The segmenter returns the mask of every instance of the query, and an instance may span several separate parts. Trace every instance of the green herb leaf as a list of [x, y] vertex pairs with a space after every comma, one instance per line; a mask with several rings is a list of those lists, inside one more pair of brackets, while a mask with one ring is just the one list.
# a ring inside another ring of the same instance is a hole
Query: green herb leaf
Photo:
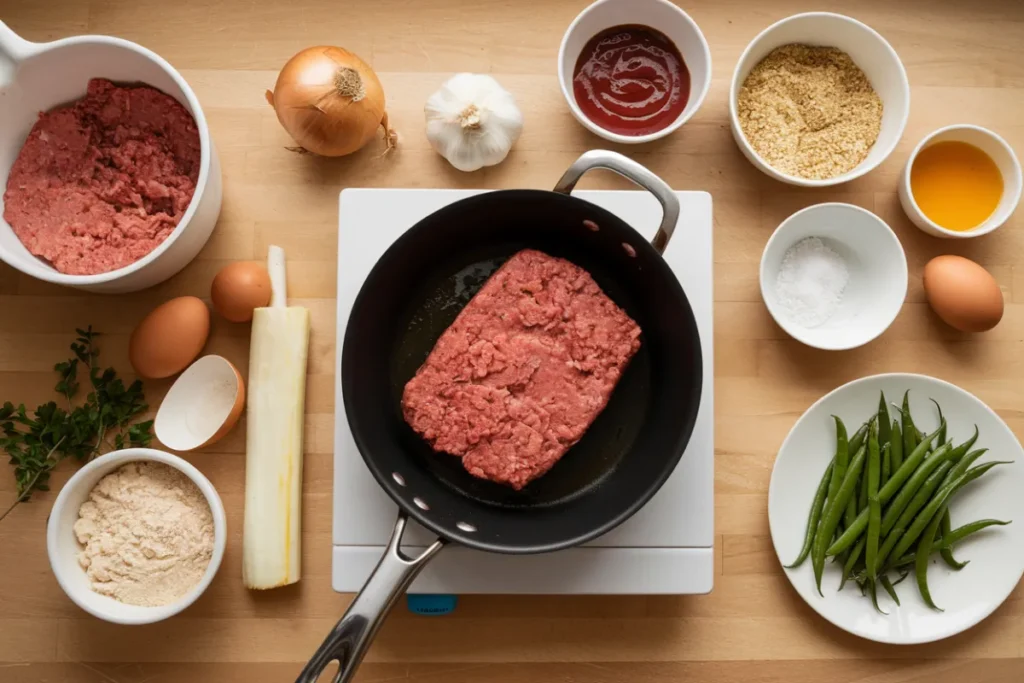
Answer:
[[[119, 449], [129, 446], [147, 446], [152, 440], [152, 420], [135, 423], [136, 418], [148, 410], [141, 381], [136, 380], [126, 387], [113, 368], [101, 369], [98, 364], [99, 351], [94, 342], [99, 335], [90, 326], [85, 329], [76, 329], [77, 337], [70, 347], [74, 357], [55, 364], [54, 371], [59, 375], [54, 390], [64, 397], [68, 408], [62, 408], [52, 401], [39, 405], [30, 416], [24, 404], [4, 403], [0, 409], [0, 448], [8, 457], [14, 472], [17, 494], [13, 505], [0, 515], [0, 521], [20, 502], [28, 501], [33, 492], [49, 490], [48, 483], [52, 470], [64, 459], [69, 457], [84, 462], [110, 449]], [[87, 368], [91, 390], [81, 405], [73, 406], [72, 402], [79, 390], [78, 371], [80, 363]], [[113, 446], [107, 441], [112, 436]]]

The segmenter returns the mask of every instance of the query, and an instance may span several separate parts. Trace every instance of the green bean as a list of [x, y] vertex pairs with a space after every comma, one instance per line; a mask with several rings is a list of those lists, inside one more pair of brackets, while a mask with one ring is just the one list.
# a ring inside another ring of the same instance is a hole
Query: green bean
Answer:
[[902, 408], [900, 409], [902, 422], [901, 428], [902, 428], [904, 443], [904, 453], [910, 453], [914, 451], [917, 446], [918, 437], [916, 427], [913, 422], [909, 407], [909, 390], [904, 393]]
[[881, 464], [880, 483], [882, 485], [887, 482], [890, 476], [891, 466], [891, 442], [883, 446], [881, 457], [882, 460]]
[[964, 456], [955, 464], [953, 469], [949, 473], [943, 484], [944, 485], [963, 474], [978, 459], [987, 452], [987, 449], [978, 449]]
[[828, 489], [827, 499], [829, 504], [834, 500], [844, 477], [849, 463], [848, 443], [848, 439], [845, 426], [840, 418], [833, 415], [835, 423], [837, 435], [836, 440], [836, 452], [833, 460], [834, 464], [831, 478]]
[[866, 537], [862, 536], [850, 552], [844, 564], [839, 590], [842, 590], [845, 584], [850, 577], [858, 562], [866, 544]]
[[878, 573], [879, 539], [881, 508], [877, 495], [869, 497], [869, 521], [866, 538], [867, 542], [866, 547], [866, 566], [869, 576], [872, 580], [876, 580]]
[[933, 547], [934, 538], [948, 504], [948, 500], [940, 506], [938, 513], [934, 515], [924, 532], [918, 545], [915, 558], [915, 574], [919, 590], [923, 599], [928, 606], [939, 611], [944, 611], [936, 606], [931, 596], [927, 581], [927, 575], [928, 563]]
[[[947, 431], [945, 427], [942, 427], [937, 440], [937, 446], [944, 445], [946, 441]], [[937, 408], [940, 424], [945, 424], [945, 421], [940, 404], [932, 398], [930, 398]]]
[[887, 509], [882, 522], [881, 534], [888, 534], [903, 511], [924, 483], [939, 466], [948, 461], [952, 451], [951, 446], [945, 445], [925, 460], [916, 470], [892, 501]]
[[837, 433], [837, 449], [836, 458], [837, 464], [842, 464], [844, 471], [843, 473], [845, 477], [845, 470], [849, 463], [848, 439], [846, 426], [838, 416], [833, 416], [836, 425]]
[[[867, 420], [850, 439], [848, 453], [856, 453], [863, 444], [866, 437], [871, 420]], [[859, 497], [859, 489], [857, 495], [851, 498], [844, 513], [843, 522], [844, 531], [855, 520], [857, 512], [857, 505]]]
[[906, 507], [899, 515], [897, 519], [887, 529], [884, 520], [882, 526], [885, 539], [879, 552], [881, 560], [884, 563], [893, 548], [898, 542], [919, 511], [931, 500], [936, 490], [940, 488], [948, 470], [952, 468], [952, 463], [947, 461], [942, 464], [923, 484]]
[[889, 415], [883, 390], [880, 395], [877, 418], [878, 430], [878, 440], [880, 448], [890, 441], [891, 435], [890, 430]]
[[948, 533], [944, 533], [942, 539], [935, 546], [941, 549], [951, 547], [956, 543], [982, 530], [991, 526], [1004, 526], [1009, 524], [1013, 521], [1004, 521], [993, 519], [984, 519], [961, 526]]
[[893, 420], [891, 428], [890, 453], [891, 451], [891, 471], [894, 472], [900, 468], [903, 462], [903, 445], [902, 432], [898, 421]]
[[[842, 553], [831, 557], [831, 563], [834, 564], [838, 563], [841, 565], [845, 563], [846, 557], [846, 553]], [[844, 528], [843, 518], [841, 517], [839, 522], [833, 535], [833, 539], [837, 535], [842, 533], [845, 527]], [[845, 508], [844, 510], [844, 516], [845, 514]]]
[[874, 607], [878, 612], [884, 615], [888, 615], [888, 613], [881, 609], [879, 606], [877, 598], [877, 589], [876, 582], [872, 580], [868, 579], [868, 584], [870, 592], [870, 596]]
[[825, 503], [827, 491], [834, 465], [834, 459], [828, 466], [819, 484], [811, 505], [803, 545], [798, 556], [787, 568], [796, 568], [806, 559], [810, 552], [813, 540]]
[[879, 535], [881, 524], [881, 506], [878, 496], [880, 473], [881, 468], [877, 428], [873, 425], [869, 432], [868, 445], [868, 482], [867, 487], [869, 511], [866, 550], [866, 566], [870, 580], [875, 581], [877, 577], [877, 566]]
[[[940, 555], [945, 563], [951, 568], [958, 571], [964, 568], [970, 561], [965, 561], [961, 562], [956, 560], [950, 547], [940, 548]], [[936, 534], [936, 541], [941, 540], [941, 537], [951, 533], [951, 518], [948, 505], [941, 518], [940, 527]]]
[[[993, 526], [1005, 526], [1012, 522], [992, 519], [984, 519], [964, 525], [944, 535], [933, 544], [933, 551], [951, 547], [956, 543], [986, 528]], [[898, 561], [889, 564], [891, 568], [897, 568], [915, 563], [916, 557], [914, 553], [904, 554]]]
[[967, 453], [977, 440], [979, 433], [977, 426], [975, 424], [973, 435], [966, 441], [955, 448], [953, 458], [958, 461]]
[[[958, 490], [967, 484], [983, 475], [991, 469], [999, 465], [1012, 464], [1013, 461], [990, 461], [969, 469], [959, 478], [964, 478], [964, 481], [959, 484], [955, 490]], [[943, 484], [944, 487], [949, 484]]]
[[869, 419], [868, 421], [861, 425], [855, 433], [850, 437], [848, 451], [850, 453], [856, 453], [864, 442], [867, 436], [868, 428], [870, 421]]
[[940, 490], [937, 494], [914, 519], [905, 533], [896, 544], [891, 554], [896, 557], [901, 557], [921, 535], [925, 528], [945, 504], [953, 493], [966, 483], [969, 475], [966, 473]]
[[894, 587], [894, 584], [890, 580], [887, 575], [883, 574], [880, 578], [880, 581], [883, 587], [897, 606], [900, 606], [900, 601]]
[[[892, 473], [889, 480], [879, 491], [879, 501], [883, 506], [893, 497], [908, 477], [914, 472], [924, 459], [927, 452], [927, 448], [931, 441], [937, 434], [937, 430], [925, 438], [903, 463], [899, 469]], [[868, 522], [868, 510], [865, 503], [854, 521], [839, 538], [832, 545], [827, 548], [826, 555], [835, 555], [850, 547], [866, 530]]]
[[861, 480], [858, 484], [856, 495], [857, 501], [856, 506], [858, 510], [866, 510], [868, 502], [867, 469], [866, 467], [862, 474]]
[[[847, 431], [843, 422], [838, 416], [833, 415], [836, 428], [836, 451], [824, 511], [830, 510], [837, 498], [838, 492], [846, 473], [849, 462]], [[830, 544], [835, 525], [829, 532], [829, 538], [818, 543], [816, 538], [811, 551], [812, 567], [819, 593], [824, 568], [825, 558], [824, 549], [819, 550], [820, 544]], [[844, 501], [843, 506], [844, 511], [846, 504]]]
[[[854, 502], [855, 512], [866, 507], [867, 501], [867, 491], [866, 487], [867, 481], [867, 467], [863, 468], [861, 480], [858, 484], [855, 495], [853, 498]], [[862, 441], [862, 445], [867, 446], [866, 438], [876, 421], [874, 416], [868, 422], [868, 431], [865, 436], [865, 440]]]
[[815, 540], [815, 545], [812, 551], [812, 562], [816, 561], [821, 563], [815, 565], [815, 578], [818, 591], [823, 596], [820, 589], [821, 575], [823, 571], [825, 552], [831, 542], [835, 530], [846, 507], [847, 502], [853, 494], [865, 460], [865, 449], [862, 445], [850, 463], [844, 478], [835, 497], [827, 503], [822, 521], [816, 533]]
[[843, 531], [838, 533], [843, 533], [855, 521], [857, 512], [857, 499], [859, 495], [859, 482], [858, 485], [858, 494], [851, 496], [843, 515], [842, 526]]

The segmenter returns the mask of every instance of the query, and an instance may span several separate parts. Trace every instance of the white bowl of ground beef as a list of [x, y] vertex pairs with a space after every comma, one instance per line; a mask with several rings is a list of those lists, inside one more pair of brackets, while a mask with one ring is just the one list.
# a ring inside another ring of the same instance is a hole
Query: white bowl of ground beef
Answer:
[[171, 617], [193, 604], [211, 583], [221, 564], [226, 544], [226, 524], [223, 503], [211, 483], [199, 470], [178, 456], [144, 447], [111, 452], [90, 462], [75, 473], [57, 495], [47, 523], [47, 549], [52, 570], [61, 588], [79, 607], [96, 617], [113, 623], [135, 625], [153, 623]]
[[176, 274], [196, 256], [211, 235], [220, 212], [222, 191], [220, 167], [204, 115], [196, 97], [181, 75], [158, 55], [129, 41], [103, 36], [78, 36], [47, 43], [25, 42], [0, 21], [0, 199], [0, 259], [25, 274], [49, 282], [97, 292], [129, 292], [152, 286]]
[[[893, 152], [901, 137], [909, 117], [910, 95], [908, 76], [895, 50], [877, 31], [851, 17], [826, 12], [810, 12], [787, 17], [766, 28], [752, 40], [740, 57], [733, 74], [729, 97], [731, 128], [738, 147], [753, 165], [773, 179], [795, 185], [811, 187], [834, 186], [857, 178], [876, 168]], [[874, 106], [881, 102], [881, 115], [864, 113], [866, 91], [875, 93]], [[820, 48], [834, 48], [841, 52], [817, 67], [809, 69], [810, 60], [823, 60]], [[761, 67], [748, 84], [748, 77], [771, 54], [774, 61]], [[798, 54], [772, 53], [785, 46]], [[816, 54], [812, 58], [798, 53], [809, 49]], [[775, 165], [767, 157], [776, 156]]]

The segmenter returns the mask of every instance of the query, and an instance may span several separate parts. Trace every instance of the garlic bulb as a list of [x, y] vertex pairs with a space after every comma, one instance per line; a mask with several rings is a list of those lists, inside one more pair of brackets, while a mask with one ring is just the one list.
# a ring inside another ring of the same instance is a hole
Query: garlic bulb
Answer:
[[456, 168], [466, 172], [501, 163], [522, 131], [523, 117], [513, 98], [493, 77], [481, 74], [462, 73], [454, 76], [429, 98], [424, 108], [426, 120], [426, 135], [433, 148]]

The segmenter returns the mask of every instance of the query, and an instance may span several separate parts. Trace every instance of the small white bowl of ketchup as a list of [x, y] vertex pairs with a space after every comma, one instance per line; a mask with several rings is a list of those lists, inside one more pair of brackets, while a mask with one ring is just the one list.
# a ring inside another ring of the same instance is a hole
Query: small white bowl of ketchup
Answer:
[[711, 75], [711, 56], [707, 42], [697, 24], [682, 10], [667, 0], [598, 0], [578, 15], [566, 31], [559, 50], [558, 69], [561, 89], [572, 112], [582, 125], [595, 134], [610, 141], [629, 144], [645, 143], [669, 135], [691, 118], [701, 105], [710, 87]]

